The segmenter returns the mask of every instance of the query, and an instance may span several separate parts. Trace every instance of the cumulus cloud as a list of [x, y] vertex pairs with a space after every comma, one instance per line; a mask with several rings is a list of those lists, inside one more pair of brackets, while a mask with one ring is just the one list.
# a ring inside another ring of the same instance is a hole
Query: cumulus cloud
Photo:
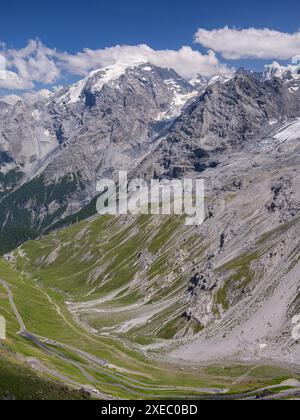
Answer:
[[60, 75], [60, 70], [57, 65], [54, 58], [57, 51], [48, 48], [39, 41], [37, 40], [30, 40], [28, 44], [25, 48], [17, 50], [15, 49], [9, 49], [4, 51], [8, 67], [13, 67], [17, 72], [20, 78], [27, 81], [40, 82], [46, 84], [50, 84], [56, 81]]
[[36, 93], [31, 92], [41, 85], [49, 85], [54, 88], [57, 83], [67, 79], [71, 74], [82, 77], [87, 75], [90, 71], [118, 63], [133, 64], [146, 61], [158, 66], [175, 69], [184, 78], [191, 78], [199, 74], [210, 77], [219, 74], [228, 75], [233, 71], [229, 66], [220, 62], [213, 50], [203, 54], [188, 46], [184, 46], [178, 50], [155, 50], [144, 44], [133, 46], [124, 45], [95, 50], [89, 49], [73, 54], [58, 51], [47, 47], [40, 40], [30, 40], [26, 47], [20, 49], [8, 48], [2, 43], [0, 47], [0, 55], [4, 57], [7, 69], [4, 75], [0, 80], [0, 88], [12, 90], [29, 90], [28, 98]]
[[201, 53], [188, 46], [184, 46], [178, 50], [154, 50], [145, 44], [134, 46], [118, 46], [96, 50], [87, 49], [74, 55], [66, 53], [58, 54], [57, 56], [61, 62], [61, 66], [68, 71], [74, 74], [84, 76], [92, 70], [121, 62], [131, 64], [147, 61], [155, 65], [167, 68], [172, 68], [185, 78], [190, 78], [200, 73], [205, 76], [213, 76], [217, 74], [229, 74], [233, 71], [227, 65], [220, 63], [214, 52], [210, 51], [206, 54]]
[[7, 70], [6, 70], [3, 77], [0, 80], [0, 88], [14, 90], [23, 90], [30, 89], [34, 87], [34, 84], [29, 80], [24, 79], [17, 74], [17, 73]]
[[5, 79], [6, 75], [5, 70], [6, 72], [6, 58], [5, 60], [4, 56], [0, 55], [0, 80], [1, 80]]
[[195, 35], [195, 41], [203, 46], [221, 54], [226, 59], [256, 58], [259, 59], [290, 59], [294, 56], [300, 53], [300, 32], [290, 34], [268, 29], [258, 29], [254, 28], [244, 29], [231, 29], [227, 26], [222, 29], [208, 30], [200, 28]]
[[[90, 71], [118, 63], [133, 64], [147, 61], [155, 65], [173, 69], [184, 78], [193, 78], [198, 74], [208, 77], [219, 75], [229, 75], [235, 70], [228, 65], [221, 62], [216, 54], [219, 53], [226, 59], [254, 58], [259, 59], [289, 59], [300, 54], [300, 32], [290, 34], [268, 29], [259, 29], [255, 28], [239, 29], [225, 27], [221, 29], [208, 30], [200, 28], [195, 35], [195, 41], [207, 49], [207, 53], [202, 53], [188, 46], [184, 46], [178, 50], [155, 50], [145, 44], [137, 45], [119, 45], [102, 49], [93, 50], [88, 48], [73, 54], [58, 51], [48, 47], [38, 40], [30, 40], [26, 46], [20, 49], [8, 48], [5, 44], [0, 42], [0, 89], [28, 91], [28, 97], [34, 98], [36, 89], [44, 85], [52, 90], [58, 85], [69, 79], [71, 74], [80, 77], [86, 76]], [[2, 72], [5, 63], [6, 71]]]
[[55, 57], [56, 51], [48, 48], [39, 41], [37, 40], [30, 40], [25, 48], [19, 49], [8, 49], [5, 44], [1, 43], [1, 49], [0, 54], [1, 58], [1, 62], [5, 64], [5, 69], [2, 69], [0, 81], [0, 88], [12, 90], [29, 90], [35, 88], [36, 83], [51, 84], [57, 80], [60, 76], [61, 72], [56, 62]]
[[44, 99], [50, 99], [53, 94], [52, 92], [47, 89], [40, 89], [42, 90], [26, 92], [22, 95], [23, 100], [28, 103], [30, 103], [32, 104]]

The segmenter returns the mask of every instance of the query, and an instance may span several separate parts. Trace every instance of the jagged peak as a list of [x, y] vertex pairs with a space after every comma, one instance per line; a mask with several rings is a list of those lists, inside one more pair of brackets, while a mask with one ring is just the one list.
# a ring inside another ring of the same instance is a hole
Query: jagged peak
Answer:
[[101, 91], [104, 85], [108, 84], [112, 84], [116, 87], [118, 87], [118, 82], [120, 78], [126, 74], [129, 74], [137, 72], [143, 74], [144, 78], [147, 78], [147, 74], [156, 74], [162, 79], [167, 81], [172, 80], [179, 80], [188, 87], [192, 88], [188, 81], [184, 79], [176, 73], [176, 71], [170, 68], [163, 68], [150, 63], [146, 61], [131, 63], [130, 64], [121, 62], [95, 70], [91, 71], [87, 77], [77, 82], [66, 89], [64, 89], [63, 94], [58, 95], [58, 100], [71, 105], [75, 104], [80, 101], [83, 92], [86, 88], [93, 94]]
[[249, 77], [253, 79], [260, 80], [262, 79], [262, 74], [261, 72], [257, 72], [249, 69], [243, 68], [245, 67], [241, 67], [234, 73], [234, 77], [238, 78], [239, 77]]
[[265, 70], [263, 74], [263, 81], [270, 80], [273, 78], [286, 79], [298, 79], [300, 78], [299, 69], [297, 65], [290, 65], [284, 66], [279, 63], [275, 60], [273, 63], [265, 66]]
[[22, 97], [19, 96], [14, 94], [10, 94], [12, 95], [7, 95], [3, 97], [0, 98], [1, 103], [6, 104], [6, 105], [12, 107], [10, 106], [15, 106], [17, 104], [21, 102], [22, 103], [24, 102]]

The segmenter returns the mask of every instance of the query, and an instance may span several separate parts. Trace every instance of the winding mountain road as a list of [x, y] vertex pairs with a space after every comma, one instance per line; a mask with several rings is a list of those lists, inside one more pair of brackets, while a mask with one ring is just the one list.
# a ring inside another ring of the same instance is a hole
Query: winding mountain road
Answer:
[[0, 284], [2, 284], [5, 289], [6, 289], [11, 307], [17, 319], [20, 326], [20, 330], [18, 334], [26, 334], [26, 328], [22, 318], [15, 304], [12, 291], [11, 292], [11, 288], [6, 281], [0, 279]]
[[[81, 373], [85, 376], [88, 381], [94, 382], [94, 378], [78, 363], [72, 360], [66, 356], [51, 348], [50, 348], [36, 336], [27, 331], [25, 324], [19, 312], [15, 303], [11, 287], [6, 281], [0, 279], [0, 284], [6, 289], [10, 305], [13, 311], [20, 326], [20, 331], [16, 334], [18, 334], [32, 342], [37, 346], [46, 352], [47, 354], [55, 356], [69, 363], [78, 368]], [[103, 399], [111, 398], [106, 395], [99, 392], [91, 387], [84, 387], [79, 383], [68, 378], [53, 370], [47, 368], [41, 363], [36, 361], [30, 365], [38, 371], [42, 371], [51, 375], [80, 389], [83, 388], [85, 389], [95, 397]], [[84, 359], [84, 352], [78, 351], [77, 353]], [[51, 341], [43, 337], [40, 339]], [[78, 349], [72, 348], [75, 353]], [[55, 345], [55, 342], [52, 343]]]
[[[225, 395], [229, 391], [224, 389], [210, 388], [193, 389], [183, 388], [182, 389], [163, 386], [156, 389], [150, 386], [146, 386], [138, 381], [134, 384], [127, 381], [125, 377], [119, 377], [111, 373], [103, 372], [99, 368], [107, 365], [107, 362], [93, 355], [86, 352], [41, 336], [37, 336], [27, 331], [25, 324], [21, 316], [15, 303], [12, 291], [12, 286], [0, 278], [0, 284], [6, 289], [10, 305], [20, 326], [20, 331], [16, 333], [29, 340], [48, 354], [57, 357], [66, 362], [76, 367], [92, 384], [95, 380], [84, 368], [80, 363], [73, 360], [57, 350], [49, 347], [49, 345], [72, 351], [82, 358], [86, 362], [91, 365], [90, 370], [94, 370], [103, 373], [108, 377], [117, 383], [110, 384], [123, 389], [127, 392], [140, 397], [145, 397], [140, 391], [156, 391], [163, 392], [175, 390], [179, 391], [188, 390], [205, 394], [212, 394], [209, 396], [204, 396], [194, 397], [194, 399], [214, 399], [218, 400], [237, 399], [255, 399], [258, 394], [268, 390], [275, 390], [284, 384], [267, 387], [255, 391], [251, 391], [236, 395]], [[99, 399], [112, 400], [112, 397], [96, 390], [90, 385], [83, 385], [65, 376], [54, 370], [50, 369], [36, 359], [30, 359], [29, 365], [36, 370], [50, 375], [76, 388], [85, 390], [91, 394], [94, 398]], [[300, 393], [300, 386], [298, 383], [294, 390], [286, 391], [276, 395], [277, 398], [284, 397], [298, 396]], [[177, 399], [187, 399], [187, 394], [181, 396], [177, 395], [168, 395], [168, 398]], [[148, 395], [149, 398], [156, 398], [158, 395]]]

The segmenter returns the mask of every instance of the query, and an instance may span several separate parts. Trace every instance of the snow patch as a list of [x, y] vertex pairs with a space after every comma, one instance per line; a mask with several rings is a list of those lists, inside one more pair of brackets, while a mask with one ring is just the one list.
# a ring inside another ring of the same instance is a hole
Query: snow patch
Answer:
[[41, 113], [39, 110], [36, 110], [32, 112], [32, 117], [38, 120], [40, 119]]
[[68, 103], [71, 104], [73, 104], [79, 101], [83, 90], [85, 85], [87, 81], [87, 79], [84, 79], [82, 80], [70, 87], [69, 91], [69, 95], [70, 99]]
[[286, 141], [295, 140], [300, 138], [300, 119], [297, 119], [296, 121], [283, 127], [280, 131], [275, 134], [274, 138], [280, 141]]
[[167, 111], [159, 113], [156, 118], [156, 121], [159, 121], [171, 119], [176, 117], [180, 115], [180, 113], [189, 100], [199, 95], [199, 91], [195, 91], [185, 94], [178, 92], [174, 91], [174, 95], [172, 103], [171, 102], [171, 107]]
[[282, 79], [287, 78], [287, 82], [288, 82], [292, 79], [297, 80], [300, 78], [300, 74], [297, 73], [298, 69], [298, 65], [293, 65], [283, 66], [278, 63], [279, 62], [274, 61], [272, 64], [268, 65], [265, 66], [265, 70], [263, 78], [264, 81], [269, 80], [275, 77], [276, 78]]
[[198, 95], [198, 91], [193, 91], [193, 92], [186, 94], [175, 93], [173, 102], [176, 107], [178, 107], [182, 108], [189, 100]]
[[182, 109], [186, 104], [189, 100], [199, 95], [199, 91], [195, 90], [189, 93], [183, 92], [182, 86], [180, 86], [176, 80], [172, 79], [168, 79], [164, 81], [173, 94], [173, 99], [170, 107], [166, 112], [161, 112], [157, 115], [156, 120], [159, 121], [171, 119], [177, 117], [180, 113]]
[[259, 349], [262, 350], [266, 349], [268, 346], [267, 344], [263, 343], [259, 345]]
[[218, 75], [213, 77], [212, 77], [208, 83], [208, 86], [215, 85], [213, 84], [219, 83], [224, 84], [231, 80], [233, 77], [233, 75], [228, 77], [220, 75]]
[[[94, 93], [101, 91], [101, 90], [105, 84], [114, 82], [122, 76], [129, 68], [133, 69], [139, 66], [144, 63], [137, 63], [133, 65], [125, 63], [118, 63], [113, 65], [90, 72], [89, 76], [81, 80], [70, 87], [67, 93], [64, 94], [61, 98], [62, 100], [69, 99], [68, 104], [74, 104], [78, 102], [87, 83], [93, 78], [97, 79], [91, 88], [91, 92]], [[149, 67], [146, 67], [142, 70], [149, 71], [153, 70]]]
[[[118, 79], [125, 73], [127, 69], [131, 68], [132, 69], [136, 68], [136, 67], [141, 64], [130, 65], [123, 63], [118, 63], [111, 66], [95, 71], [90, 74], [90, 77], [95, 77], [93, 76], [97, 75], [101, 76], [97, 82], [93, 85], [92, 89], [91, 89], [93, 93], [98, 92], [100, 91], [105, 84], [114, 82]], [[143, 69], [151, 69], [145, 71], [149, 71], [153, 70], [149, 67], [147, 67]]]

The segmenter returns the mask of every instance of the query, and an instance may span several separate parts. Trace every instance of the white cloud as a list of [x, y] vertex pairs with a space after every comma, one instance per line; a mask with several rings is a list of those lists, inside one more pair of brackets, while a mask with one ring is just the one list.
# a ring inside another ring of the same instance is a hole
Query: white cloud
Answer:
[[66, 53], [58, 54], [57, 56], [61, 62], [61, 66], [68, 71], [74, 74], [84, 76], [89, 72], [98, 68], [109, 66], [119, 62], [131, 64], [146, 61], [158, 66], [172, 68], [185, 78], [190, 78], [200, 73], [205, 76], [213, 76], [217, 74], [229, 74], [233, 71], [227, 65], [220, 63], [214, 52], [210, 51], [206, 54], [202, 54], [188, 46], [184, 46], [178, 50], [154, 50], [145, 44], [134, 46], [117, 46], [104, 49], [94, 50], [87, 49], [74, 55]]
[[24, 79], [18, 75], [18, 74], [12, 71], [6, 70], [5, 73], [4, 77], [0, 80], [0, 88], [6, 89], [17, 90], [23, 90], [30, 89], [34, 87], [34, 84], [29, 80]]
[[15, 105], [17, 102], [21, 101], [25, 103], [32, 104], [44, 99], [50, 99], [53, 94], [54, 93], [46, 89], [41, 89], [43, 90], [24, 92], [21, 96], [19, 95], [13, 94], [5, 95], [0, 98], [0, 100], [5, 102], [11, 105]]
[[233, 70], [228, 66], [220, 62], [213, 51], [209, 51], [205, 54], [195, 50], [188, 46], [184, 46], [178, 50], [155, 50], [146, 45], [126, 46], [117, 46], [96, 50], [86, 49], [81, 52], [70, 54], [66, 52], [59, 52], [46, 46], [38, 40], [30, 40], [25, 48], [19, 49], [7, 48], [5, 44], [0, 44], [0, 52], [5, 59], [7, 71], [5, 73], [5, 78], [0, 79], [0, 88], [12, 90], [28, 90], [28, 100], [34, 100], [32, 91], [39, 85], [50, 85], [54, 88], [57, 82], [67, 80], [70, 75], [86, 76], [90, 71], [118, 63], [132, 64], [146, 61], [161, 67], [172, 68], [182, 76], [186, 78], [191, 78], [199, 74], [210, 77], [219, 74], [229, 75]]
[[258, 29], [254, 28], [244, 29], [231, 29], [225, 26], [223, 29], [207, 30], [200, 28], [195, 35], [195, 41], [205, 47], [211, 49], [216, 52], [221, 53], [224, 58], [229, 59], [253, 58], [262, 59], [290, 59], [294, 56], [300, 53], [300, 31], [293, 34], [280, 32], [268, 29]]
[[0, 55], [0, 80], [1, 80], [5, 79], [6, 75], [5, 73], [6, 69], [6, 60], [4, 56]]
[[52, 92], [47, 89], [42, 89], [42, 90], [26, 92], [22, 95], [22, 99], [23, 98], [25, 102], [30, 103], [32, 104], [44, 99], [50, 99], [53, 94]]
[[262, 59], [288, 59], [300, 54], [300, 31], [292, 34], [266, 29], [251, 28], [247, 29], [238, 29], [225, 27], [221, 29], [207, 30], [200, 28], [195, 35], [195, 41], [209, 50], [205, 54], [188, 46], [184, 46], [178, 50], [155, 50], [145, 44], [137, 45], [120, 45], [96, 50], [88, 49], [72, 54], [49, 48], [38, 40], [30, 40], [25, 48], [19, 49], [7, 48], [5, 44], [0, 42], [0, 54], [5, 58], [6, 68], [5, 77], [0, 77], [0, 89], [29, 91], [27, 95], [27, 100], [34, 100], [40, 95], [33, 92], [42, 85], [50, 85], [52, 90], [57, 84], [69, 79], [70, 74], [82, 77], [86, 76], [90, 71], [118, 63], [132, 64], [146, 61], [158, 66], [174, 69], [177, 73], [186, 78], [192, 78], [199, 74], [209, 77], [217, 75], [228, 75], [234, 72], [232, 68], [219, 60], [216, 54], [220, 52], [225, 59], [255, 58]]
[[56, 81], [60, 75], [60, 71], [54, 59], [56, 53], [55, 50], [47, 48], [39, 40], [30, 40], [28, 44], [25, 48], [19, 50], [13, 49], [9, 49], [4, 52], [7, 62], [7, 67], [13, 67], [21, 78], [25, 80], [44, 83], [45, 84], [50, 84]]

